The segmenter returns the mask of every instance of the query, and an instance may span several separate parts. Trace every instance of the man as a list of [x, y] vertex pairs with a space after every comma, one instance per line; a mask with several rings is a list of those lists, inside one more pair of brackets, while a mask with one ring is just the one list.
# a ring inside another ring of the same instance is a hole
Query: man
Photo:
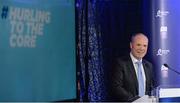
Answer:
[[138, 98], [144, 95], [150, 94], [151, 91], [153, 87], [153, 81], [152, 64], [142, 58], [146, 55], [148, 47], [148, 39], [145, 35], [141, 33], [136, 33], [138, 34], [133, 35], [131, 39], [130, 46], [131, 51], [129, 55], [122, 58], [117, 59], [117, 61], [115, 66], [113, 69], [113, 73], [112, 71], [110, 82], [111, 80], [111, 88], [110, 88], [112, 95], [114, 101], [119, 101], [128, 102], [133, 101]]

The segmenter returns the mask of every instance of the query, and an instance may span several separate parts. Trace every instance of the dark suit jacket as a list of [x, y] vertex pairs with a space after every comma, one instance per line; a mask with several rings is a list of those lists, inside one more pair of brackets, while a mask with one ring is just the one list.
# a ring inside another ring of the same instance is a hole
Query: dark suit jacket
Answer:
[[[111, 74], [110, 75], [110, 93], [112, 97], [111, 99], [114, 101], [123, 101], [125, 102], [130, 101], [128, 102], [133, 101], [138, 98], [138, 81], [136, 75], [136, 74], [132, 61], [130, 57], [130, 55], [126, 56], [128, 57], [125, 57], [117, 59], [116, 64], [114, 68], [111, 69], [113, 69]], [[152, 64], [149, 62], [145, 60], [142, 60], [143, 66], [145, 72], [146, 80], [146, 90], [145, 94], [151, 95], [150, 94], [150, 93], [153, 87], [153, 77]]]

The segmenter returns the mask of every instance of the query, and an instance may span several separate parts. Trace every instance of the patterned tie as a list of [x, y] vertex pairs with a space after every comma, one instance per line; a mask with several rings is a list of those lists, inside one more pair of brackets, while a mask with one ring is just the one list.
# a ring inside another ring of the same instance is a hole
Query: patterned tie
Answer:
[[144, 82], [143, 76], [142, 73], [142, 67], [141, 69], [142, 65], [141, 67], [142, 63], [142, 62], [139, 61], [137, 62], [136, 63], [138, 67], [137, 69], [138, 73], [138, 77], [139, 91], [139, 96], [141, 97], [145, 95]]

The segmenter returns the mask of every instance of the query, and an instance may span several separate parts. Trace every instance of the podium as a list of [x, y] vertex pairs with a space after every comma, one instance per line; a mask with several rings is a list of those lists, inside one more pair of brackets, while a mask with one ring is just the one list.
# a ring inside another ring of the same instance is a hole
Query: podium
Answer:
[[150, 96], [146, 95], [134, 101], [133, 102], [133, 103], [144, 102], [152, 103], [163, 102], [180, 102], [180, 86], [160, 86], [156, 88], [152, 91], [152, 95], [154, 96]]
[[157, 90], [159, 91], [158, 96], [159, 102], [180, 102], [180, 86], [165, 86], [161, 87]]

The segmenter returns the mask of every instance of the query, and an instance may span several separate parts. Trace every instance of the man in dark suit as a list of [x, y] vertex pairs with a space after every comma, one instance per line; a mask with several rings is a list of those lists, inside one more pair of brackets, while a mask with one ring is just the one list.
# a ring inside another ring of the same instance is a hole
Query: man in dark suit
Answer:
[[[152, 64], [146, 60], [145, 60], [142, 58], [146, 55], [148, 46], [148, 37], [141, 33], [136, 33], [138, 34], [134, 34], [131, 39], [130, 46], [131, 51], [130, 54], [124, 57], [120, 58], [117, 59], [116, 63], [114, 68], [112, 68], [112, 72], [110, 80], [110, 86], [111, 84], [110, 92], [112, 95], [114, 101], [119, 101], [128, 102], [133, 101], [138, 98], [144, 95], [150, 95], [151, 91], [153, 87], [153, 77]], [[138, 73], [141, 73], [141, 79], [138, 78], [140, 78], [140, 74]], [[139, 63], [140, 63], [140, 65], [136, 64]], [[140, 72], [138, 71], [141, 70]]]

